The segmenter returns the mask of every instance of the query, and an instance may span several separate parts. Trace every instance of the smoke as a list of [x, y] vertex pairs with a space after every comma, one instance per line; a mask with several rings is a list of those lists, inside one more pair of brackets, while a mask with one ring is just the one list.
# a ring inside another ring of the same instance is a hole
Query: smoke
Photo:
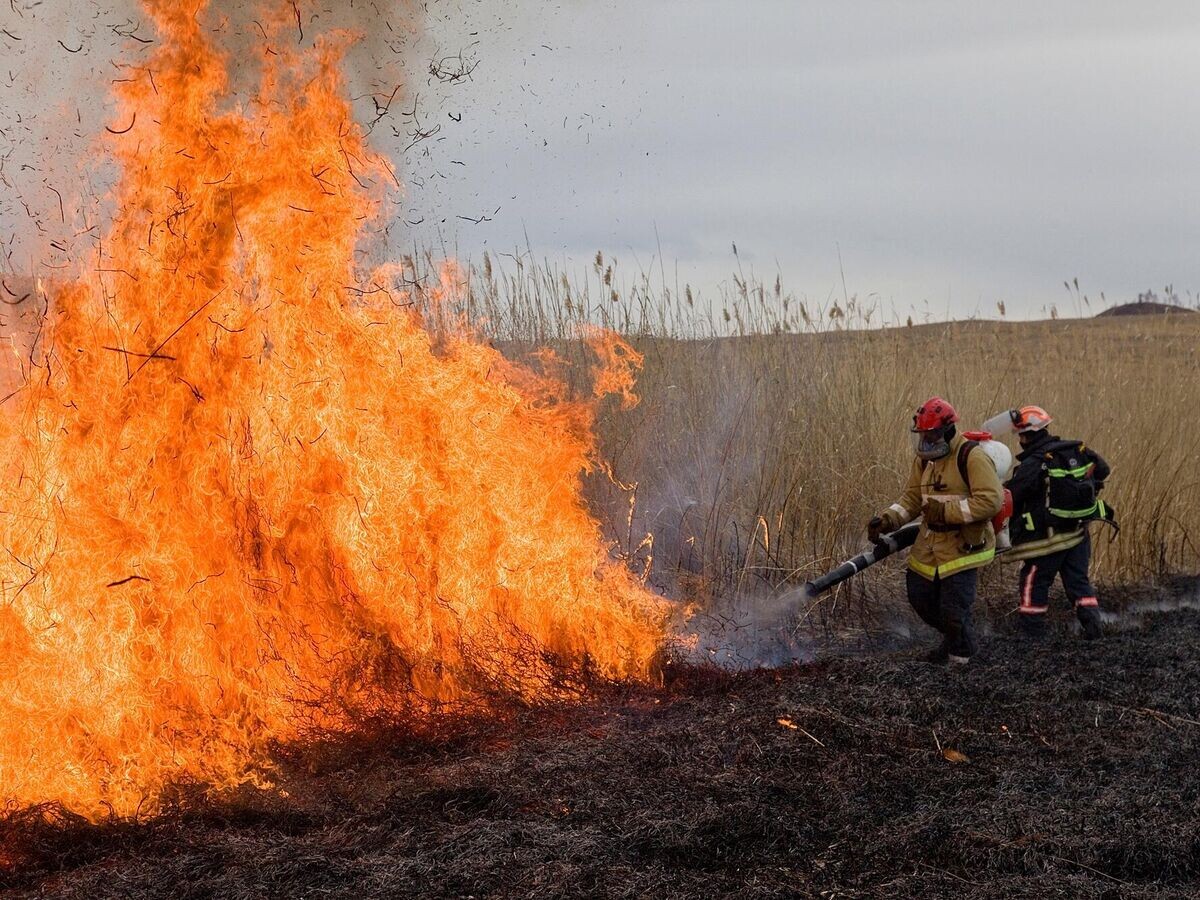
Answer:
[[[742, 360], [728, 342], [716, 341], [688, 350], [702, 355], [711, 380], [642, 386], [647, 392], [669, 400], [633, 413], [648, 418], [629, 427], [638, 444], [627, 448], [624, 455], [636, 468], [637, 490], [629, 530], [634, 542], [643, 534], [653, 535], [652, 586], [668, 596], [695, 598], [698, 589], [705, 593], [676, 624], [677, 652], [685, 661], [737, 670], [811, 661], [819, 638], [805, 615], [812, 600], [795, 581], [781, 580], [771, 552], [779, 523], [758, 519], [755, 498], [763, 508], [779, 508], [767, 498], [779, 486], [770, 484], [770, 472], [780, 471], [778, 426], [781, 420], [769, 397], [770, 387], [741, 366]], [[666, 367], [668, 377], [694, 368], [655, 366], [655, 373]]]
[[[103, 204], [117, 176], [101, 147], [114, 138], [104, 128], [120, 129], [111, 94], [114, 81], [147, 76], [146, 64], [159, 38], [147, 10], [164, 0], [48, 4], [30, 0], [0, 4], [0, 55], [4, 60], [0, 98], [0, 273], [73, 275], [89, 262], [104, 231], [108, 213]], [[234, 59], [231, 103], [249, 103], [255, 83], [257, 54], [246, 51], [270, 41], [306, 46], [337, 31], [355, 36], [343, 66], [357, 119], [371, 130], [387, 128], [391, 146], [413, 133], [413, 86], [423, 76], [432, 50], [425, 36], [426, 5], [415, 0], [320, 2], [310, 0], [212, 0], [203, 14], [208, 29]], [[436, 109], [437, 97], [426, 99]]]
[[[262, 46], [276, 42], [292, 46], [308, 46], [321, 37], [341, 33], [353, 37], [353, 46], [348, 50], [342, 70], [362, 118], [369, 123], [379, 111], [372, 102], [373, 98], [386, 108], [389, 101], [402, 100], [417, 74], [425, 22], [424, 5], [414, 0], [392, 0], [386, 4], [370, 0], [349, 0], [343, 3], [315, 3], [310, 0], [210, 0], [208, 17], [234, 62], [232, 70], [239, 79], [252, 74]], [[398, 102], [390, 112], [398, 112], [404, 104]]]
[[735, 598], [727, 598], [709, 608], [693, 610], [677, 628], [674, 646], [678, 659], [694, 665], [714, 665], [726, 670], [737, 671], [810, 662], [816, 657], [818, 649], [816, 635], [806, 630], [797, 613], [810, 599], [802, 587], [777, 593], [758, 592]]
[[1196, 580], [1185, 588], [1176, 587], [1152, 599], [1139, 601], [1129, 604], [1119, 611], [1102, 610], [1102, 617], [1106, 623], [1119, 630], [1134, 630], [1143, 627], [1145, 617], [1157, 614], [1182, 611], [1192, 611], [1200, 609], [1200, 580]]
[[708, 544], [735, 555], [745, 539], [747, 509], [738, 508], [738, 499], [750, 495], [771, 450], [758, 434], [756, 409], [762, 398], [760, 386], [740, 373], [724, 370], [730, 348], [714, 341], [699, 351], [714, 373], [720, 373], [720, 382], [676, 383], [646, 389], [668, 399], [643, 413], [651, 419], [631, 430], [645, 442], [629, 454], [638, 460], [638, 487], [632, 530], [654, 535], [655, 575], [659, 588], [675, 590], [679, 575], [719, 575], [702, 571]]

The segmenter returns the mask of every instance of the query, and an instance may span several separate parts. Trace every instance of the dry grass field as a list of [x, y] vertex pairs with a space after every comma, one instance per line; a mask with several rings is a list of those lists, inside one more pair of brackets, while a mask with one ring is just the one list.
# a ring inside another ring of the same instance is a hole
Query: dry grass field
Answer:
[[[619, 551], [643, 559], [652, 551], [654, 576], [662, 588], [702, 599], [777, 592], [835, 564], [860, 549], [865, 520], [894, 499], [911, 460], [907, 432], [914, 407], [931, 393], [948, 396], [971, 426], [1008, 407], [1034, 402], [1052, 411], [1058, 433], [1088, 441], [1115, 469], [1105, 499], [1117, 509], [1122, 532], [1114, 542], [1106, 529], [1098, 535], [1096, 573], [1118, 602], [1123, 590], [1200, 569], [1200, 455], [1193, 411], [1200, 402], [1200, 315], [1080, 317], [1028, 321], [980, 320], [918, 324], [847, 296], [818, 305], [792, 297], [778, 281], [764, 285], [738, 273], [730, 287], [708, 301], [645, 274], [621, 285], [611, 262], [598, 254], [588, 278], [575, 282], [556, 270], [508, 260], [508, 275], [491, 258], [458, 274], [458, 310], [514, 355], [546, 342], [582, 364], [583, 344], [575, 337], [588, 321], [624, 332], [646, 359], [638, 386], [641, 402], [633, 411], [612, 408], [600, 421], [601, 444], [619, 482], [635, 486], [632, 522], [628, 521], [629, 494], [602, 477], [591, 481]], [[899, 585], [894, 563], [861, 579], [815, 612], [839, 611], [857, 593]], [[999, 615], [1015, 605], [1009, 569], [994, 565], [986, 595]], [[1091, 302], [1074, 289], [1069, 298], [1073, 314], [1091, 313]]]

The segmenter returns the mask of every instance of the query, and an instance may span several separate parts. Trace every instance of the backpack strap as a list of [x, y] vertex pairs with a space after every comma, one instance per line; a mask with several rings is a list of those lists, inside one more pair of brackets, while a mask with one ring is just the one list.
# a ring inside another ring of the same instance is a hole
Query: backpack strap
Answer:
[[1102, 500], [1098, 500], [1098, 512], [1099, 514], [1095, 520], [1102, 524], [1110, 526], [1113, 530], [1109, 540], [1110, 545], [1114, 541], [1119, 534], [1121, 529], [1117, 522], [1115, 512], [1112, 507]]
[[968, 461], [970, 454], [975, 448], [979, 446], [979, 442], [972, 440], [967, 440], [960, 447], [957, 456], [957, 467], [969, 493], [971, 489], [968, 466]]

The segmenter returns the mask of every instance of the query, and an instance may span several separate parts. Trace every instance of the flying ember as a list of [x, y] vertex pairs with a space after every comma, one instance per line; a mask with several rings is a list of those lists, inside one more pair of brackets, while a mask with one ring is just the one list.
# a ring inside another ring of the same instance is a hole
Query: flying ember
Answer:
[[[150, 809], [165, 786], [184, 779], [222, 788], [264, 779], [271, 747], [314, 729], [345, 730], [361, 715], [482, 709], [495, 694], [533, 701], [558, 696], [565, 668], [611, 678], [646, 678], [661, 643], [663, 607], [609, 552], [582, 496], [581, 475], [597, 463], [591, 402], [570, 399], [551, 367], [523, 368], [464, 334], [435, 343], [402, 292], [364, 287], [397, 284], [394, 269], [361, 272], [354, 253], [394, 179], [388, 164], [369, 150], [344, 95], [339, 63], [350, 38], [330, 36], [301, 51], [293, 39], [262, 42], [257, 92], [239, 100], [231, 90], [227, 55], [204, 25], [207, 1], [144, 0], [161, 42], [152, 59], [116, 85], [118, 110], [102, 144], [120, 166], [110, 228], [82, 276], [56, 288], [29, 377], [0, 417], [5, 477], [0, 484], [0, 807], [57, 801], [90, 816]], [[628, 395], [639, 357], [608, 335], [598, 346], [597, 388]], [[268, 38], [296, 19], [285, 4], [259, 17]]]

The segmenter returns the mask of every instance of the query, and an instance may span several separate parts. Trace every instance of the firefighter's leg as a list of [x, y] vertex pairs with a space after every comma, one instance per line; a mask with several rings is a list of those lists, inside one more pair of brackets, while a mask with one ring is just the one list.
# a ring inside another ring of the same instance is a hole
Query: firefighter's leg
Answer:
[[1059, 571], [1065, 553], [1060, 552], [1033, 559], [1026, 560], [1022, 566], [1019, 579], [1019, 593], [1020, 601], [1018, 626], [1024, 636], [1034, 639], [1039, 639], [1044, 636], [1047, 630], [1048, 597], [1050, 588]]
[[942, 619], [939, 600], [938, 583], [927, 579], [911, 570], [907, 570], [906, 577], [907, 598], [913, 609], [924, 622], [938, 631], [942, 631]]
[[972, 613], [972, 608], [976, 598], [978, 579], [978, 569], [956, 573], [939, 581], [942, 619], [942, 629], [946, 639], [946, 646], [950, 663], [966, 663], [977, 650]]
[[[940, 599], [940, 583], [928, 580], [909, 569], [906, 574], [906, 584], [908, 600], [913, 609], [926, 624], [940, 632], [943, 630]], [[944, 636], [939, 645], [926, 656], [927, 661], [935, 663], [945, 663], [947, 659], [946, 642]]]
[[1068, 598], [1072, 601], [1085, 638], [1090, 640], [1102, 637], [1102, 625], [1097, 593], [1089, 578], [1088, 570], [1090, 563], [1091, 547], [1090, 536], [1086, 536], [1080, 544], [1066, 552], [1060, 571], [1061, 576]]

